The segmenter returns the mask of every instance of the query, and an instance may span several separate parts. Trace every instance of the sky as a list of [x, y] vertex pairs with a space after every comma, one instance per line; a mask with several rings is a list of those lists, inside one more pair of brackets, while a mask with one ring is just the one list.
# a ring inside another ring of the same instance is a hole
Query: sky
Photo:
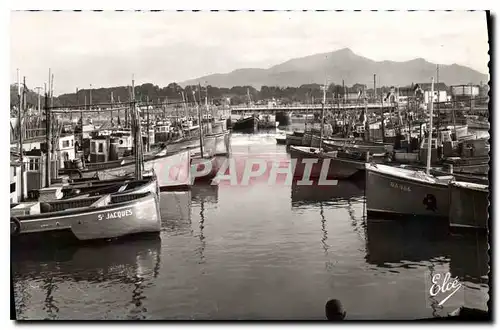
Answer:
[[267, 68], [293, 58], [349, 48], [357, 54], [378, 61], [405, 61], [420, 57], [434, 63], [465, 65], [483, 73], [488, 73], [489, 49], [485, 12], [266, 12], [46, 12], [11, 12], [10, 32], [11, 40], [10, 61], [11, 83], [17, 80], [16, 68], [20, 70], [21, 79], [25, 75], [28, 87], [33, 88], [47, 83], [49, 67], [54, 75], [54, 95], [71, 92], [77, 88], [93, 88], [130, 85], [133, 74], [137, 84], [149, 82], [163, 87], [172, 82], [179, 82], [215, 73], [225, 73], [242, 68]]

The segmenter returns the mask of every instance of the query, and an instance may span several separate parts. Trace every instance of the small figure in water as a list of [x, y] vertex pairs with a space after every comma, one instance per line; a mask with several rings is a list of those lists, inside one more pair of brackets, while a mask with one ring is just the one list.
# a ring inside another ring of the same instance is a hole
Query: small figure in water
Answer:
[[344, 320], [344, 319], [346, 315], [346, 311], [344, 310], [342, 305], [340, 301], [336, 299], [331, 299], [326, 303], [325, 307], [325, 311], [327, 319], [328, 320], [333, 321]]

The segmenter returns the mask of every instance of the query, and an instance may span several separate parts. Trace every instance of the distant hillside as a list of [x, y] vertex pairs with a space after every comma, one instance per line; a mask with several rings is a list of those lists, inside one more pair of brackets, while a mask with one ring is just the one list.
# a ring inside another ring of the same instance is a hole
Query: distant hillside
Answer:
[[[37, 107], [38, 103], [38, 94], [34, 91], [29, 89], [29, 85], [28, 87], [27, 85], [26, 100], [28, 107]], [[11, 107], [15, 106], [16, 108], [18, 105], [19, 100], [18, 95], [18, 91], [17, 87], [14, 83], [13, 85], [10, 85], [10, 97]], [[44, 103], [43, 94], [41, 97], [41, 107], [43, 108], [44, 107]], [[55, 106], [59, 104], [55, 102]]]
[[[371, 81], [373, 74], [377, 74], [384, 86], [404, 86], [412, 83], [429, 81], [430, 77], [436, 74], [436, 65], [420, 58], [405, 62], [383, 61], [376, 61], [360, 56], [346, 48], [334, 52], [319, 54], [293, 59], [267, 69], [241, 69], [225, 74], [215, 74], [201, 77], [183, 82], [181, 86], [197, 84], [199, 82], [206, 82], [211, 86], [226, 87], [249, 85], [258, 89], [262, 86], [286, 86], [297, 87], [303, 84], [317, 83], [321, 84], [325, 82], [325, 77], [336, 83], [341, 83], [343, 79], [345, 83], [351, 85], [356, 83]], [[440, 65], [440, 80], [449, 85], [475, 83], [473, 84], [485, 83], [489, 80], [487, 75], [464, 66], [454, 65]]]
[[[188, 102], [193, 102], [193, 90], [197, 90], [198, 81], [205, 86], [208, 82], [208, 97], [217, 104], [229, 99], [232, 104], [248, 103], [248, 94], [252, 102], [269, 100], [273, 98], [280, 99], [281, 103], [302, 102], [318, 102], [322, 97], [321, 84], [325, 84], [325, 77], [329, 78], [328, 97], [332, 97], [332, 93], [338, 96], [344, 94], [341, 87], [343, 79], [348, 92], [358, 92], [364, 88], [369, 92], [372, 87], [373, 74], [377, 74], [377, 89], [381, 87], [383, 92], [388, 91], [390, 86], [409, 86], [413, 83], [427, 83], [436, 73], [436, 65], [423, 59], [416, 59], [404, 62], [384, 61], [376, 61], [357, 55], [347, 48], [338, 51], [293, 59], [267, 69], [239, 69], [227, 74], [214, 74], [187, 81], [180, 84], [172, 83], [165, 87], [160, 87], [151, 83], [143, 84], [135, 87], [136, 100], [144, 101], [149, 100], [155, 102], [159, 101], [182, 102], [182, 93]], [[454, 64], [452, 65], [440, 65], [440, 82], [444, 82], [447, 86], [461, 84], [488, 82], [488, 76], [467, 67]], [[112, 95], [115, 101], [130, 101], [129, 86], [92, 89], [92, 103], [109, 103]], [[78, 96], [74, 93], [64, 94], [54, 98], [54, 106], [90, 103], [90, 90], [78, 91]], [[29, 89], [27, 97], [28, 105], [37, 105], [37, 94]], [[11, 105], [17, 105], [17, 88], [11, 84]], [[205, 98], [205, 87], [202, 87], [201, 99]], [[196, 92], [196, 99], [201, 96]]]

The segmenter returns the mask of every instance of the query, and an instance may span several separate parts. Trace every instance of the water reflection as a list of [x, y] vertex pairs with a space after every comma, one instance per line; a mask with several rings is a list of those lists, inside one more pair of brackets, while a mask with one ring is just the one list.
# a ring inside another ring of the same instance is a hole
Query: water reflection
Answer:
[[204, 230], [205, 214], [204, 216], [205, 208], [204, 203], [205, 203], [203, 199], [201, 199], [200, 204], [200, 213], [199, 228], [200, 232], [198, 236], [200, 240], [200, 246], [198, 250], [200, 255], [200, 263], [205, 263], [205, 259], [204, 254], [206, 244], [205, 242], [205, 238], [203, 230]]
[[215, 184], [205, 183], [199, 183], [201, 184], [196, 183], [195, 185], [191, 186], [191, 199], [194, 204], [200, 203], [202, 201], [206, 203], [211, 203], [215, 204], [218, 202], [218, 198], [219, 186]]
[[191, 220], [192, 192], [190, 191], [175, 191], [171, 192], [161, 192], [160, 197], [160, 211], [162, 222], [162, 227], [168, 232], [176, 235], [180, 235], [188, 233], [192, 234]]
[[325, 218], [323, 205], [321, 202], [320, 206], [321, 210], [320, 209], [321, 223], [321, 227], [322, 235], [321, 242], [326, 256], [328, 253], [329, 246], [327, 243], [328, 237], [328, 233], [326, 227], [326, 218]]
[[[81, 290], [78, 284], [97, 286], [101, 283], [115, 282], [132, 288], [130, 303], [132, 307], [129, 318], [143, 318], [146, 311], [142, 305], [146, 297], [144, 293], [146, 282], [158, 277], [160, 266], [161, 239], [157, 236], [148, 238], [140, 238], [130, 241], [117, 242], [88, 246], [70, 246], [60, 250], [43, 249], [33, 250], [15, 250], [12, 260], [13, 279], [16, 284], [15, 289], [15, 299], [22, 304], [16, 304], [17, 317], [22, 319], [34, 297], [43, 295], [43, 309], [46, 319], [57, 319], [60, 308], [65, 308], [65, 304], [58, 304], [59, 295], [68, 294], [67, 290], [57, 291], [60, 286], [73, 286], [72, 292], [80, 296], [80, 300], [93, 294], [92, 290]], [[123, 290], [121, 290], [117, 295], [123, 294]], [[37, 316], [28, 318], [41, 318]]]
[[340, 204], [342, 205], [351, 200], [356, 200], [363, 197], [364, 193], [364, 182], [362, 181], [339, 180], [337, 185], [328, 186], [326, 185], [319, 185], [317, 181], [313, 181], [313, 185], [302, 185], [298, 184], [298, 180], [293, 180], [291, 188], [291, 199], [292, 207], [305, 207], [315, 205], [336, 205]]
[[[446, 240], [448, 236], [447, 226], [411, 220], [403, 221], [397, 221], [375, 220], [368, 218], [366, 225], [366, 247], [367, 253], [365, 258], [368, 263], [378, 266], [383, 267], [390, 263], [401, 263], [426, 261], [437, 257], [446, 256]], [[412, 267], [410, 264], [406, 267]]]
[[449, 267], [452, 277], [456, 276], [461, 280], [467, 281], [478, 284], [487, 283], [488, 267], [488, 251], [487, 236], [483, 234], [465, 235], [454, 234], [450, 233], [447, 223], [440, 223], [410, 220], [398, 221], [389, 221], [368, 219], [366, 224], [367, 230], [366, 248], [367, 252], [365, 259], [369, 263], [376, 266], [390, 268], [394, 267], [413, 268], [420, 266], [434, 267], [438, 264], [444, 264], [449, 262]]

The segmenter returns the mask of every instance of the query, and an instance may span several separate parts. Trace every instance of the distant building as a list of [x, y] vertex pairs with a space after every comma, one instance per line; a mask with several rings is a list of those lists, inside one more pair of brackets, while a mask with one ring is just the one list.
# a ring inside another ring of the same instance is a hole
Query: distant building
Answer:
[[[434, 90], [434, 94], [432, 98], [433, 103], [434, 102], [445, 102], [449, 101], [449, 99], [448, 94], [446, 90], [442, 90], [438, 91], [439, 90]], [[424, 104], [426, 104], [430, 103], [432, 93], [431, 90], [424, 90]]]
[[457, 85], [451, 86], [451, 92], [453, 100], [458, 101], [469, 100], [473, 98], [479, 97], [480, 93], [480, 86], [471, 84], [467, 85]]
[[[434, 83], [434, 95], [432, 95], [432, 83], [419, 83], [414, 85], [414, 87], [419, 86], [423, 93], [423, 104], [429, 104], [431, 98], [433, 102], [446, 102], [450, 100], [448, 93], [449, 89], [445, 83], [439, 82], [441, 83]], [[407, 90], [407, 88], [404, 89]]]

